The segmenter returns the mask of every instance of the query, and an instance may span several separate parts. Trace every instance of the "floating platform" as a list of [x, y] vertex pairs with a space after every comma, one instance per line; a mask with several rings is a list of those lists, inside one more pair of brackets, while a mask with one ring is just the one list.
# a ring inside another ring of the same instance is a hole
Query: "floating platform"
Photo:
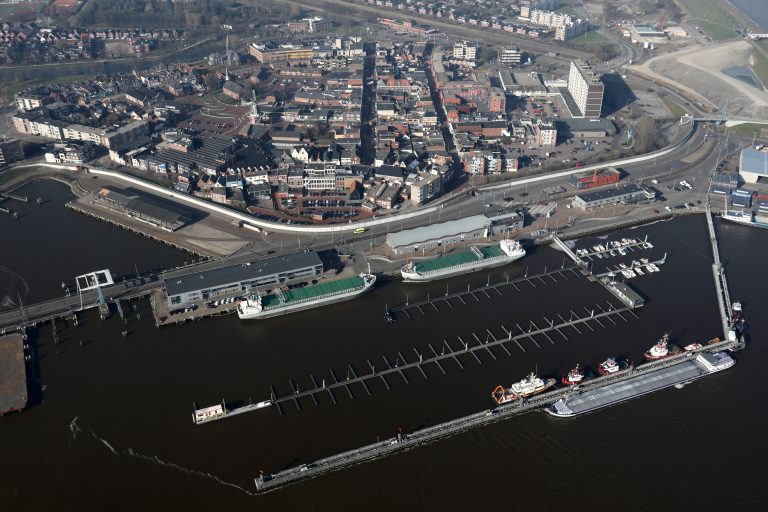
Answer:
[[581, 392], [575, 389], [575, 395], [568, 395], [554, 402], [547, 410], [550, 415], [558, 417], [571, 417], [586, 413], [613, 405], [657, 391], [680, 384], [687, 383], [731, 367], [736, 362], [725, 352], [708, 353], [703, 351], [694, 359], [672, 366], [663, 368], [598, 388], [589, 389]]
[[24, 337], [20, 332], [0, 337], [0, 416], [13, 412], [22, 410], [26, 407], [28, 399], [26, 373], [26, 366], [24, 350]]

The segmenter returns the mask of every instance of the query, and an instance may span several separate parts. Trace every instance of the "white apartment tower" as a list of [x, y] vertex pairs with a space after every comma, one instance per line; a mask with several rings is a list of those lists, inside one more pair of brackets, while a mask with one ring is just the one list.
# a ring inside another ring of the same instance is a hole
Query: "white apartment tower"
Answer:
[[571, 112], [575, 117], [580, 115], [581, 117], [595, 119], [600, 118], [604, 92], [604, 85], [600, 77], [591, 68], [588, 62], [580, 60], [571, 61], [568, 83], [568, 90], [580, 112]]

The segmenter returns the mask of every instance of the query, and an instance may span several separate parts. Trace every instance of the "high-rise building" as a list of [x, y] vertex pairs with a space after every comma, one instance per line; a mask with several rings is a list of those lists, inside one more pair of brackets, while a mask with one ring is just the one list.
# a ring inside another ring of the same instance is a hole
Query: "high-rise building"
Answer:
[[24, 159], [24, 154], [22, 144], [20, 140], [13, 138], [7, 139], [0, 140], [0, 167], [4, 166], [17, 161]]
[[513, 66], [519, 66], [521, 62], [522, 54], [519, 48], [515, 47], [505, 47], [498, 50], [498, 62], [502, 64]]
[[600, 77], [591, 68], [588, 62], [580, 60], [575, 60], [571, 62], [568, 84], [568, 91], [572, 97], [579, 112], [572, 112], [574, 117], [599, 118], [601, 114], [604, 91], [604, 85]]

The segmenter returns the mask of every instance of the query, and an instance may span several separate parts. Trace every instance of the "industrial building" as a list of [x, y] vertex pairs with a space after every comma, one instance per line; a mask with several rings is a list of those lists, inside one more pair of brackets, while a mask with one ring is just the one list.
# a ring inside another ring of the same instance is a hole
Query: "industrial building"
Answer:
[[503, 211], [492, 214], [487, 217], [490, 223], [490, 231], [491, 235], [505, 234], [522, 229], [524, 225], [524, 219], [522, 215], [514, 211], [510, 212]]
[[653, 27], [641, 25], [631, 25], [629, 30], [632, 43], [664, 43], [668, 41], [668, 35], [665, 31], [657, 29]]
[[125, 190], [105, 185], [99, 192], [93, 203], [125, 215], [129, 217], [165, 230], [172, 232], [193, 221], [193, 216], [191, 212], [177, 205], [166, 202], [162, 203], [155, 198], [143, 197], [132, 190]]
[[570, 179], [570, 183], [575, 189], [580, 190], [616, 184], [619, 182], [621, 175], [620, 171], [612, 167], [571, 175]]
[[599, 118], [601, 114], [604, 91], [604, 85], [600, 76], [593, 71], [588, 62], [580, 60], [571, 61], [567, 90], [573, 100], [579, 112], [571, 112], [572, 117]]
[[572, 202], [573, 206], [584, 210], [588, 210], [600, 207], [622, 203], [627, 204], [631, 204], [652, 201], [655, 197], [655, 192], [643, 186], [634, 184], [628, 184], [609, 189], [580, 193], [575, 196]]
[[324, 265], [315, 251], [307, 251], [236, 265], [232, 265], [207, 271], [195, 272], [179, 277], [164, 279], [164, 286], [169, 307], [212, 299], [218, 296], [240, 293], [247, 293], [250, 289], [273, 284], [281, 285], [293, 281], [314, 279], [322, 275]]
[[759, 178], [763, 178], [768, 177], [768, 153], [748, 148], [741, 151], [739, 163], [739, 172], [743, 179], [747, 183], [757, 183]]
[[395, 255], [400, 255], [429, 250], [445, 245], [474, 239], [486, 236], [489, 228], [489, 219], [484, 215], [475, 215], [457, 220], [444, 222], [388, 234], [386, 244]]

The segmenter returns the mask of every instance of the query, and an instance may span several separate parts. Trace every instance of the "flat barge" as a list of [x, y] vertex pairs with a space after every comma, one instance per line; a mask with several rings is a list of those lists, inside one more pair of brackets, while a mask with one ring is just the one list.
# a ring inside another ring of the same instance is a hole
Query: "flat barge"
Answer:
[[0, 337], [0, 416], [13, 412], [20, 411], [26, 407], [28, 399], [27, 385], [26, 362], [24, 351], [24, 337], [20, 332]]
[[257, 292], [238, 304], [237, 313], [240, 319], [263, 319], [352, 299], [364, 294], [372, 288], [376, 281], [376, 276], [369, 271], [358, 276], [293, 289], [285, 291], [279, 291], [261, 296]]
[[673, 366], [665, 367], [598, 388], [592, 388], [581, 391], [577, 387], [572, 395], [568, 395], [558, 400], [548, 407], [547, 411], [550, 415], [563, 418], [576, 416], [607, 407], [673, 386], [685, 384], [706, 376], [732, 367], [736, 363], [726, 352], [701, 352], [692, 360], [687, 360]]
[[479, 247], [473, 246], [468, 250], [415, 263], [411, 261], [401, 268], [401, 276], [405, 282], [428, 282], [489, 268], [501, 266], [515, 261], [525, 256], [526, 252], [518, 241], [504, 239], [496, 246]]

